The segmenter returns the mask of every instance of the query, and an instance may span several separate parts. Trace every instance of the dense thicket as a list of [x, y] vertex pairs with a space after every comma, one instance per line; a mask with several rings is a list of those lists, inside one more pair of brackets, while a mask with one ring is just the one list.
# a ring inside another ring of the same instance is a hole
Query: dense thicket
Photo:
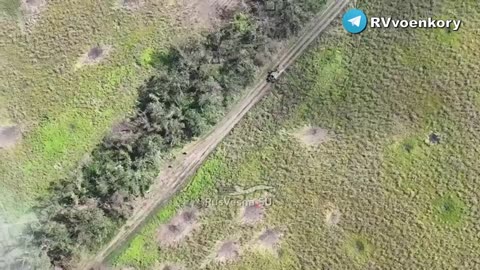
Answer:
[[317, 1], [306, 0], [302, 1], [284, 1], [284, 6], [271, 12], [265, 11], [265, 1], [252, 1], [248, 11], [238, 13], [231, 18], [231, 22], [219, 30], [207, 35], [203, 41], [192, 41], [182, 46], [172, 48], [167, 56], [158, 58], [165, 60], [154, 64], [158, 72], [139, 91], [139, 99], [136, 115], [115, 128], [92, 153], [90, 160], [83, 165], [77, 174], [53, 186], [51, 196], [43, 200], [37, 208], [38, 225], [31, 228], [34, 238], [34, 243], [45, 251], [55, 265], [67, 268], [75, 255], [86, 250], [93, 251], [110, 238], [115, 231], [132, 213], [134, 199], [145, 194], [148, 190], [158, 172], [158, 163], [164, 153], [202, 134], [222, 116], [225, 110], [247, 85], [251, 83], [258, 68], [265, 64], [274, 49], [270, 47], [272, 39], [285, 38], [299, 31], [301, 25], [322, 5]]

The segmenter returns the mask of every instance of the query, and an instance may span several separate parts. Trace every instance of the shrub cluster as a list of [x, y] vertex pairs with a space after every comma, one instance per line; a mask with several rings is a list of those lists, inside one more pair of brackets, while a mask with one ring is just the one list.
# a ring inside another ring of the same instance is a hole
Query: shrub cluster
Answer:
[[247, 11], [237, 13], [230, 18], [230, 22], [217, 31], [209, 34], [201, 41], [191, 41], [182, 46], [172, 48], [167, 55], [158, 55], [154, 64], [157, 72], [139, 90], [137, 112], [134, 117], [117, 126], [92, 153], [90, 159], [72, 176], [53, 186], [49, 197], [42, 200], [36, 210], [39, 219], [37, 225], [31, 227], [35, 245], [45, 251], [54, 265], [69, 268], [75, 256], [85, 251], [95, 251], [113, 235], [118, 227], [132, 214], [134, 200], [147, 192], [158, 172], [160, 158], [174, 147], [181, 145], [202, 134], [218, 120], [243, 89], [253, 81], [256, 72], [273, 53], [272, 39], [284, 39], [297, 32], [301, 26], [320, 6], [319, 2], [311, 0], [294, 1], [284, 0], [283, 7], [271, 12], [266, 11], [266, 1], [251, 1]]

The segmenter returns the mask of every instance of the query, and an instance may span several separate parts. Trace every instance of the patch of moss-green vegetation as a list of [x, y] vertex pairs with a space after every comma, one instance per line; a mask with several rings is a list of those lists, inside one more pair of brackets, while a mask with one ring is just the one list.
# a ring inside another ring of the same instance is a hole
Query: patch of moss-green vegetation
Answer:
[[368, 260], [374, 250], [373, 246], [368, 240], [366, 237], [358, 235], [350, 235], [346, 240], [345, 247], [347, 254], [355, 261], [360, 264], [365, 264]]
[[[478, 208], [478, 175], [480, 143], [478, 136], [480, 108], [478, 104], [479, 83], [473, 80], [480, 69], [476, 53], [480, 47], [480, 39], [474, 38], [480, 26], [480, 14], [475, 1], [465, 1], [461, 4], [446, 1], [378, 1], [359, 2], [359, 7], [370, 14], [387, 14], [394, 17], [416, 17], [461, 18], [465, 23], [459, 32], [451, 33], [440, 30], [368, 30], [357, 36], [347, 35], [339, 25], [333, 26], [280, 80], [270, 94], [242, 120], [232, 133], [222, 142], [209, 160], [221, 159], [226, 171], [214, 177], [218, 189], [203, 193], [202, 198], [227, 198], [234, 186], [241, 186], [242, 190], [261, 185], [273, 188], [238, 197], [249, 199], [267, 197], [272, 199], [272, 204], [266, 207], [264, 219], [258, 224], [246, 226], [239, 221], [242, 208], [235, 204], [207, 206], [202, 221], [202, 228], [176, 249], [160, 249], [156, 258], [157, 262], [178, 261], [190, 268], [206, 265], [210, 269], [448, 269], [452, 268], [475, 269], [477, 263], [470, 260], [480, 254]], [[285, 235], [278, 247], [275, 261], [270, 260], [254, 248], [256, 236], [266, 228], [280, 228]], [[225, 265], [218, 265], [211, 261], [217, 242], [236, 236], [243, 252], [239, 260]], [[311, 148], [302, 147], [301, 142], [289, 135], [293, 130], [306, 125], [322, 128], [332, 134], [330, 140]], [[142, 269], [150, 269], [143, 256], [122, 255], [113, 260], [114, 264], [137, 266]], [[154, 235], [143, 229], [140, 235]]]
[[147, 49], [143, 50], [139, 58], [139, 62], [141, 66], [146, 67], [153, 65], [153, 64], [155, 60], [155, 50], [152, 48], [145, 48]]
[[461, 199], [456, 196], [452, 195], [445, 195], [435, 201], [434, 205], [435, 209], [435, 213], [437, 216], [439, 221], [446, 224], [450, 225], [454, 225], [459, 224], [462, 220], [465, 214], [465, 209], [466, 205]]
[[387, 155], [394, 159], [394, 163], [398, 166], [404, 170], [413, 170], [418, 169], [414, 166], [421, 163], [422, 159], [425, 159], [427, 155], [428, 147], [425, 143], [422, 137], [417, 135], [418, 136], [412, 136], [400, 139], [396, 141], [389, 147], [387, 151]]
[[232, 23], [233, 23], [234, 27], [238, 32], [243, 34], [249, 31], [251, 31], [251, 27], [255, 26], [254, 25], [250, 16], [247, 15], [242, 13], [238, 13], [240, 14], [236, 14]]
[[72, 112], [73, 116], [69, 115], [64, 115], [60, 116], [63, 120], [49, 122], [43, 125], [38, 136], [38, 151], [41, 152], [42, 157], [48, 159], [57, 159], [62, 156], [65, 152], [76, 146], [79, 146], [78, 142], [85, 136], [92, 132], [93, 126], [93, 122], [79, 115]]

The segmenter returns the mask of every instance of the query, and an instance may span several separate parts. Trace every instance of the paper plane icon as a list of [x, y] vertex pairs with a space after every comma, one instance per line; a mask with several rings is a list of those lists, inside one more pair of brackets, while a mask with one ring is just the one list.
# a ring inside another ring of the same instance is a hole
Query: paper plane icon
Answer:
[[342, 18], [342, 23], [345, 30], [350, 33], [354, 34], [358, 34], [362, 32], [366, 29], [368, 22], [367, 16], [366, 15], [362, 10], [356, 9], [351, 9], [345, 13]]
[[352, 23], [353, 26], [360, 27], [362, 16], [358, 16], [356, 17], [355, 17], [351, 19], [348, 20], [348, 22]]

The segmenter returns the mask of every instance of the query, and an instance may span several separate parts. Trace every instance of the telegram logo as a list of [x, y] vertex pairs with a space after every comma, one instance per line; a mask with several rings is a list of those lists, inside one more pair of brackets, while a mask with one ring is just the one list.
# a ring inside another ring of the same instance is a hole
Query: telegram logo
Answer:
[[353, 34], [356, 34], [360, 33], [366, 29], [368, 19], [364, 12], [358, 9], [351, 9], [344, 14], [342, 22], [344, 27], [346, 31]]

